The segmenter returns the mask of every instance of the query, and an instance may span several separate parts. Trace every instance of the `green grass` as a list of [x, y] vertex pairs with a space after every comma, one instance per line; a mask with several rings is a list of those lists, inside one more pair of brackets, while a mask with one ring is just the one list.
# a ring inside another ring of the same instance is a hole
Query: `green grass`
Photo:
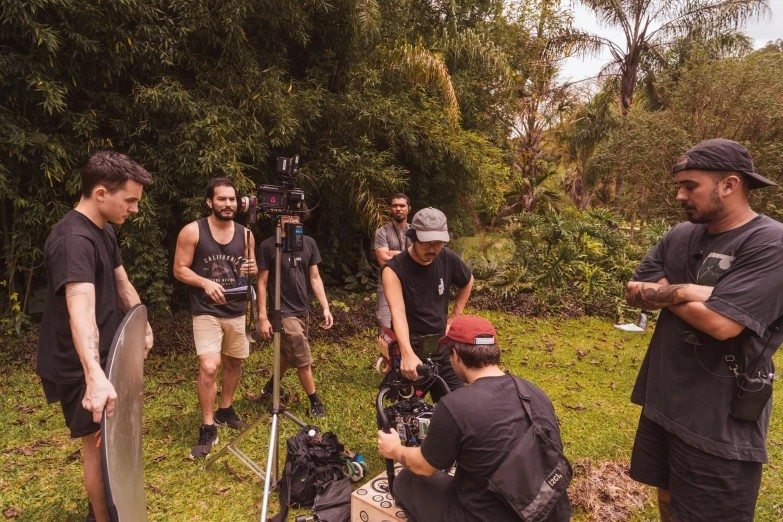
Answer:
[[[503, 350], [503, 364], [542, 387], [551, 397], [562, 425], [562, 434], [569, 459], [628, 459], [640, 410], [629, 402], [631, 390], [650, 336], [615, 331], [607, 321], [587, 318], [575, 320], [525, 319], [494, 313], [481, 313], [497, 326]], [[197, 436], [200, 418], [195, 389], [197, 365], [194, 355], [152, 355], [146, 366], [144, 425], [145, 492], [150, 521], [257, 521], [261, 505], [263, 484], [231, 454], [208, 470], [200, 470], [200, 464], [184, 460]], [[13, 506], [25, 510], [16, 521], [81, 521], [87, 512], [79, 461], [69, 457], [79, 449], [79, 443], [69, 439], [58, 405], [47, 406], [39, 383], [30, 366], [6, 361], [0, 373], [0, 413], [4, 422], [0, 459], [0, 511]], [[315, 374], [318, 390], [327, 405], [329, 416], [316, 424], [324, 430], [335, 431], [347, 447], [367, 457], [372, 476], [385, 469], [376, 451], [374, 400], [379, 376], [371, 369], [377, 354], [370, 332], [338, 344], [314, 344]], [[783, 401], [779, 392], [776, 397], [769, 437], [772, 466], [765, 466], [756, 521], [769, 522], [783, 520], [783, 480], [776, 465], [783, 461], [783, 424], [780, 414]], [[271, 344], [254, 349], [244, 369], [234, 406], [248, 419], [262, 415], [267, 405], [249, 400], [245, 395], [258, 393], [271, 367]], [[269, 432], [265, 424], [240, 445], [256, 462], [265, 463]], [[291, 372], [283, 381], [283, 387], [298, 398], [289, 406], [293, 414], [304, 420], [307, 400]], [[634, 520], [658, 520], [652, 502], [644, 512], [634, 515]], [[282, 439], [295, 433], [295, 426], [287, 421], [282, 423]], [[230, 429], [220, 428], [221, 444], [233, 437]], [[590, 520], [589, 515], [578, 510], [575, 520]], [[278, 510], [277, 496], [272, 498], [271, 513]]]

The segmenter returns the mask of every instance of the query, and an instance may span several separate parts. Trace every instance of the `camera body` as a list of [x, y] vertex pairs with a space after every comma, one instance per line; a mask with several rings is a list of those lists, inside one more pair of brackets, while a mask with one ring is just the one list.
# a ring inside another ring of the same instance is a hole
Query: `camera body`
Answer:
[[247, 196], [240, 198], [240, 210], [248, 214], [248, 224], [256, 223], [258, 210], [271, 215], [299, 215], [305, 213], [305, 194], [303, 190], [294, 187], [295, 179], [298, 173], [300, 160], [298, 154], [291, 157], [278, 157], [276, 173], [282, 177], [282, 185], [264, 185], [260, 187], [258, 196]]

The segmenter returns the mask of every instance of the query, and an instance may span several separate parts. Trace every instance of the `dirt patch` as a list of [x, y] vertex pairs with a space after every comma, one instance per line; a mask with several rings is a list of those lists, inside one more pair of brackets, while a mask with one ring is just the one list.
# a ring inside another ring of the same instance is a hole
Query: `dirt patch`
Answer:
[[594, 519], [604, 521], [627, 521], [633, 513], [643, 511], [646, 503], [650, 500], [650, 488], [632, 480], [628, 474], [629, 466], [627, 462], [619, 461], [604, 461], [594, 462], [589, 459], [581, 459], [573, 462], [574, 478], [569, 491], [569, 495], [573, 506], [578, 507], [591, 514]]

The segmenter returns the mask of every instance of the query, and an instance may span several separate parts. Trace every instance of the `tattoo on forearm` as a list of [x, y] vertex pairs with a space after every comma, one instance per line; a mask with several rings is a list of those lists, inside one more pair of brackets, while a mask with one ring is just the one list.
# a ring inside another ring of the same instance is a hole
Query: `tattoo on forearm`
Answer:
[[659, 509], [661, 522], [674, 522], [674, 519], [671, 507], [670, 502], [664, 501], [659, 499]]
[[400, 463], [403, 467], [408, 468], [407, 459], [405, 455], [403, 454], [401, 454], [400, 459]]
[[647, 287], [644, 283], [633, 289], [628, 289], [626, 293], [626, 300], [629, 305], [639, 308], [658, 308], [673, 305], [676, 298], [686, 285], [682, 284], [670, 285], [663, 285], [656, 288]]
[[99, 346], [99, 333], [96, 327], [93, 332], [88, 335], [88, 348], [92, 353], [94, 361], [100, 363]]

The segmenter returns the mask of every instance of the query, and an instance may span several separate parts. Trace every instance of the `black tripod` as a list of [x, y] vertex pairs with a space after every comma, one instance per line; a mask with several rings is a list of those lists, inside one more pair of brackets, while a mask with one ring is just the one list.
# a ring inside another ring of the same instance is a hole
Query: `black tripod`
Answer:
[[[278, 459], [279, 435], [279, 424], [281, 415], [291, 420], [301, 427], [306, 425], [290, 413], [280, 403], [280, 337], [282, 330], [281, 289], [282, 230], [280, 216], [275, 216], [276, 223], [275, 244], [276, 249], [275, 268], [275, 280], [274, 309], [270, 315], [273, 329], [274, 360], [273, 367], [273, 388], [272, 405], [266, 413], [254, 422], [205, 463], [205, 468], [210, 466], [228, 451], [232, 452], [240, 461], [264, 481], [264, 488], [261, 518], [262, 522], [267, 521], [268, 500], [271, 487], [277, 484], [279, 478]], [[265, 471], [247, 455], [237, 447], [238, 443], [260, 424], [266, 421], [271, 416], [272, 421], [266, 469]], [[274, 474], [271, 473], [274, 464]]]

